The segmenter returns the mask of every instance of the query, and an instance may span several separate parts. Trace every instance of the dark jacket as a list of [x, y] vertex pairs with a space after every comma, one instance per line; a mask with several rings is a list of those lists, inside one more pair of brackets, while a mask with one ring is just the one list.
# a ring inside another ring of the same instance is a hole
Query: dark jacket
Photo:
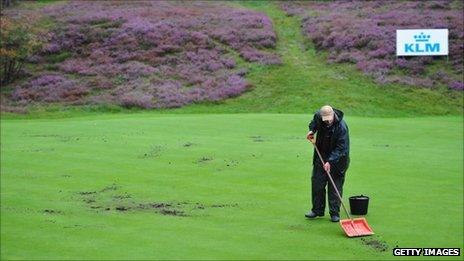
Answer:
[[[320, 150], [322, 141], [319, 137], [323, 137], [326, 132], [330, 132], [331, 136], [328, 157], [323, 159], [331, 164], [331, 174], [336, 174], [342, 176], [344, 176], [349, 165], [350, 160], [349, 155], [349, 134], [348, 127], [343, 118], [344, 112], [334, 108], [335, 115], [334, 118], [334, 123], [328, 128], [323, 121], [319, 111], [316, 112], [312, 120], [309, 124], [309, 130], [318, 133], [316, 140], [316, 144]], [[313, 165], [321, 165], [319, 158], [315, 150], [314, 149], [313, 161]]]

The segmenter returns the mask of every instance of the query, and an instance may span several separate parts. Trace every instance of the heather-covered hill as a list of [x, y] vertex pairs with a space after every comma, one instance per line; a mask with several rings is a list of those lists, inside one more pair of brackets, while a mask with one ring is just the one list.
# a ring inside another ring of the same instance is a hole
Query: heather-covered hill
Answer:
[[[41, 16], [50, 19], [55, 25], [52, 30], [41, 37], [46, 38], [42, 47], [37, 53], [27, 59], [35, 70], [8, 95], [7, 99], [11, 105], [24, 105], [36, 102], [45, 103], [62, 102], [74, 104], [117, 104], [129, 107], [136, 106], [146, 108], [165, 108], [178, 107], [194, 102], [217, 101], [236, 96], [247, 90], [250, 86], [245, 79], [246, 70], [237, 65], [237, 55], [246, 61], [264, 64], [280, 64], [280, 58], [271, 52], [277, 42], [271, 20], [265, 15], [258, 12], [228, 7], [212, 2], [134, 1], [70, 1], [72, 2], [54, 4], [39, 10]], [[21, 16], [27, 16], [27, 12], [18, 12], [16, 21], [21, 23]]]
[[[458, 90], [464, 90], [464, 84], [462, 80], [464, 55], [464, 13], [462, 1], [455, 1], [440, 0], [436, 1], [344, 1], [322, 2], [311, 1], [283, 2], [280, 6], [289, 16], [296, 15], [302, 17], [302, 33], [320, 50], [325, 50], [329, 52], [328, 61], [332, 63], [353, 63], [364, 73], [374, 77], [379, 84], [398, 83], [429, 88], [436, 88], [440, 85], [444, 85], [451, 89]], [[396, 57], [396, 29], [422, 29], [424, 28], [436, 29], [445, 28], [449, 29], [449, 57], [437, 56], [433, 57], [429, 56]]]
[[[34, 55], [28, 56], [21, 79], [1, 87], [2, 111], [31, 112], [27, 117], [59, 115], [66, 116], [106, 111], [124, 111], [128, 108], [150, 108], [150, 112], [191, 113], [223, 113], [254, 112], [303, 113], [314, 110], [327, 103], [343, 109], [349, 114], [367, 116], [396, 116], [462, 114], [463, 93], [459, 89], [462, 82], [462, 72], [454, 54], [448, 62], [442, 58], [428, 59], [420, 58], [396, 59], [389, 53], [382, 57], [371, 58], [372, 50], [351, 48], [336, 51], [319, 46], [301, 26], [321, 18], [312, 26], [319, 30], [319, 24], [330, 27], [330, 21], [323, 21], [325, 15], [334, 12], [317, 3], [292, 3], [269, 1], [186, 2], [162, 1], [100, 1], [91, 4], [87, 1], [62, 2], [48, 1], [44, 3], [25, 3], [5, 11], [5, 17], [25, 21], [34, 29], [39, 28], [38, 33], [44, 43]], [[444, 7], [423, 5], [423, 14], [432, 15], [435, 11], [447, 14], [452, 11], [451, 20], [456, 18], [455, 8], [462, 8], [457, 1], [444, 2]], [[347, 37], [355, 41], [359, 20], [352, 19], [353, 30], [346, 31]], [[347, 62], [337, 57], [351, 56], [355, 54], [362, 58], [363, 63]], [[334, 3], [347, 8], [345, 16], [339, 18], [349, 19], [355, 10], [338, 1]], [[368, 64], [373, 71], [363, 73], [361, 64]], [[408, 65], [405, 69], [396, 66], [396, 62], [404, 62]], [[452, 35], [451, 44], [455, 51], [456, 38]], [[388, 8], [376, 9], [375, 4], [371, 9], [378, 13]], [[376, 64], [390, 64], [385, 68], [376, 68]], [[451, 32], [460, 26], [450, 24]], [[391, 20], [378, 18], [380, 24]], [[334, 32], [340, 32], [338, 27], [331, 27]], [[372, 44], [380, 44], [378, 37]], [[359, 6], [364, 3], [349, 1]]]

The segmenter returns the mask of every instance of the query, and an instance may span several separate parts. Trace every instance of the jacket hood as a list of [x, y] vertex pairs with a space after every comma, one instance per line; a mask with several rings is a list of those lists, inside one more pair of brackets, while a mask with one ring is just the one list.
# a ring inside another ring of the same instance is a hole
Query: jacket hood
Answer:
[[340, 110], [333, 108], [336, 118], [335, 116], [335, 122], [339, 122], [343, 119], [344, 113]]

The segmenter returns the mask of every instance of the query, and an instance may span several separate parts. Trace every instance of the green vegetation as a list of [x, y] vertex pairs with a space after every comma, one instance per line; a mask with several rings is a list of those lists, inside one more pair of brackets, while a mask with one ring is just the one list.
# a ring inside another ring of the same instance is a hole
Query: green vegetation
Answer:
[[61, 62], [72, 56], [72, 54], [68, 52], [65, 51], [60, 53], [54, 54], [50, 54], [52, 55], [47, 56], [47, 62], [54, 63]]
[[0, 24], [2, 27], [0, 34], [0, 84], [3, 85], [10, 83], [19, 78], [20, 73], [24, 65], [26, 58], [38, 50], [40, 46], [40, 42], [25, 24], [17, 24], [7, 17], [1, 16], [0, 19]]
[[[1, 259], [183, 259], [187, 258], [208, 259], [392, 259], [392, 247], [463, 247], [463, 197], [463, 153], [462, 120], [457, 117], [440, 117], [413, 119], [347, 118], [351, 133], [352, 163], [345, 184], [345, 196], [364, 194], [371, 197], [367, 219], [377, 235], [363, 239], [380, 242], [381, 248], [372, 248], [359, 239], [347, 239], [338, 224], [330, 223], [328, 217], [309, 221], [302, 216], [309, 208], [309, 177], [312, 153], [311, 145], [305, 141], [307, 115], [284, 114], [120, 115], [103, 114], [94, 117], [48, 120], [2, 120], [1, 125], [1, 225]], [[167, 209], [150, 207], [149, 204], [172, 204]], [[176, 216], [170, 210], [186, 216]]]

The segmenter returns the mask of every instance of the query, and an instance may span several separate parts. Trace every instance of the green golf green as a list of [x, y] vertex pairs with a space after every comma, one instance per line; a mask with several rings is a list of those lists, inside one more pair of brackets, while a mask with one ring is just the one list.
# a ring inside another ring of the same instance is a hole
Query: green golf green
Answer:
[[370, 237], [348, 239], [338, 224], [329, 222], [328, 216], [314, 220], [305, 219], [304, 214], [310, 207], [310, 178], [312, 147], [305, 139], [310, 114], [231, 114], [178, 115], [142, 113], [138, 114], [101, 115], [63, 119], [1, 120], [1, 259], [353, 259], [393, 259], [392, 247], [463, 247], [463, 164], [463, 126], [461, 117], [381, 118], [346, 117], [351, 137], [351, 164], [344, 187], [345, 204], [348, 196], [363, 194], [371, 197], [367, 219], [376, 234]]

